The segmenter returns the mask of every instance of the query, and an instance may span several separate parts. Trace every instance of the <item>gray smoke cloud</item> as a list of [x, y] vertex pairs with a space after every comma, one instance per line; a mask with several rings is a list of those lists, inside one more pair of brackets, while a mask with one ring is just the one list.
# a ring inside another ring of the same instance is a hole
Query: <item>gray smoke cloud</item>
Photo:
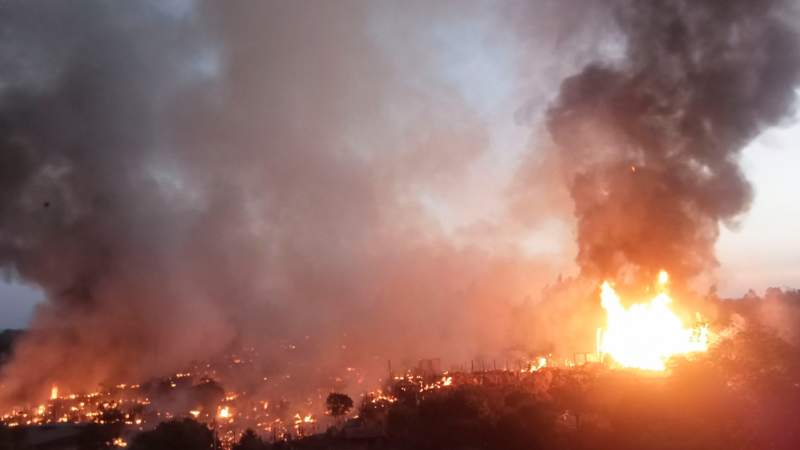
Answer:
[[455, 9], [476, 16], [486, 5], [461, 3], [435, 5], [350, 2], [165, 3], [161, 2], [113, 3], [99, 0], [74, 3], [10, 1], [0, 5], [3, 74], [0, 91], [0, 263], [8, 276], [39, 286], [47, 293], [27, 335], [2, 373], [2, 398], [13, 401], [44, 396], [53, 382], [67, 390], [89, 388], [102, 381], [131, 380], [165, 373], [243, 345], [257, 345], [277, 373], [285, 369], [310, 386], [330, 367], [385, 367], [386, 361], [445, 356], [456, 362], [509, 347], [514, 305], [533, 294], [551, 274], [548, 266], [513, 247], [491, 250], [452, 239], [419, 200], [420, 192], [456, 192], [465, 172], [484, 154], [489, 139], [483, 122], [454, 87], [443, 79], [427, 35]]
[[548, 114], [548, 127], [556, 146], [558, 163], [574, 203], [579, 251], [577, 261], [583, 275], [649, 283], [661, 268], [667, 269], [682, 282], [707, 272], [716, 265], [714, 250], [721, 222], [730, 224], [749, 207], [753, 193], [738, 164], [739, 152], [766, 127], [780, 123], [793, 112], [800, 73], [800, 47], [797, 31], [797, 11], [792, 2], [738, 0], [730, 1], [613, 1], [617, 24], [625, 42], [618, 56], [593, 63], [563, 82], [556, 102]]

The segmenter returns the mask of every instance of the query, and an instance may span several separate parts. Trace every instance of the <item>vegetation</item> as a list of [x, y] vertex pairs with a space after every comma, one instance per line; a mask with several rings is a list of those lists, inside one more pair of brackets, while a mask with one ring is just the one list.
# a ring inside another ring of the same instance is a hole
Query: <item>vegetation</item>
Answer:
[[[569, 369], [545, 367], [534, 373], [502, 372], [451, 374], [452, 385], [420, 390], [420, 382], [409, 378], [392, 379], [382, 390], [361, 399], [356, 418], [324, 434], [278, 443], [265, 442], [253, 430], [246, 430], [232, 450], [296, 449], [300, 450], [370, 448], [377, 449], [568, 450], [738, 450], [755, 449], [792, 450], [800, 448], [800, 431], [795, 427], [800, 419], [800, 351], [787, 331], [750, 321], [748, 327], [703, 353], [671, 360], [668, 372], [656, 374], [631, 370], [613, 370], [597, 363]], [[208, 450], [214, 442], [213, 433], [204, 425], [189, 419], [164, 423], [135, 437], [128, 448], [135, 450]], [[103, 410], [104, 426], [95, 425], [82, 427], [76, 443], [81, 450], [108, 448], [108, 442], [121, 431], [122, 418], [119, 410]], [[326, 401], [328, 412], [334, 418], [344, 418], [353, 409], [353, 400], [345, 394], [331, 392]], [[0, 428], [0, 450], [24, 449], [25, 428]], [[205, 402], [213, 406], [224, 393], [221, 387], [209, 381], [196, 389]], [[760, 308], [742, 300], [735, 308]], [[282, 414], [289, 410], [288, 403], [279, 409]], [[423, 381], [429, 386], [434, 379]]]
[[270, 447], [251, 429], [247, 429], [243, 434], [237, 444], [233, 446], [232, 450], [266, 450]]
[[353, 400], [345, 394], [339, 393], [330, 393], [326, 400], [326, 406], [328, 414], [335, 418], [340, 418], [349, 412], [354, 406]]
[[[368, 423], [384, 424], [383, 438], [371, 441], [372, 448], [456, 449], [645, 450], [728, 450], [760, 448], [787, 450], [800, 448], [800, 433], [794, 426], [800, 418], [800, 355], [795, 347], [765, 331], [754, 328], [742, 332], [707, 353], [691, 359], [673, 360], [668, 374], [612, 370], [600, 365], [589, 365], [571, 369], [545, 368], [533, 374], [493, 381], [489, 378], [462, 379], [449, 388], [421, 392], [410, 388], [402, 381], [386, 387], [396, 402], [362, 402], [358, 420], [364, 427]], [[303, 449], [330, 448], [349, 448], [344, 439], [332, 437], [323, 445], [315, 438], [291, 442], [291, 448]]]
[[159, 424], [154, 430], [142, 433], [136, 436], [129, 448], [132, 450], [207, 450], [211, 448], [214, 443], [214, 437], [212, 432], [205, 425], [190, 419], [185, 419], [180, 421], [170, 421]]

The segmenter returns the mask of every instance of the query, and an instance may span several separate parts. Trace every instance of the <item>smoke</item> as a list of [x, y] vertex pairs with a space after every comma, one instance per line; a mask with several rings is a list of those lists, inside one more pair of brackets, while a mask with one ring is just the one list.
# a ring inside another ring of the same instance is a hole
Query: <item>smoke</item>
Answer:
[[[574, 201], [581, 272], [593, 276], [669, 269], [681, 279], [711, 267], [719, 222], [730, 222], [745, 210], [752, 194], [735, 161], [739, 151], [755, 134], [790, 113], [800, 66], [794, 31], [780, 1], [682, 2], [538, 2], [497, 6], [487, 2], [268, 2], [224, 4], [192, 1], [117, 3], [89, 0], [74, 4], [7, 1], [0, 6], [0, 264], [8, 277], [40, 287], [47, 296], [11, 363], [3, 367], [0, 399], [10, 401], [46, 396], [52, 382], [69, 390], [163, 374], [243, 346], [257, 346], [269, 373], [291, 373], [299, 386], [326, 383], [333, 368], [383, 369], [390, 358], [396, 366], [433, 356], [455, 363], [560, 341], [566, 334], [587, 333], [588, 308], [573, 309], [596, 285], [579, 280], [544, 291], [550, 302], [538, 303], [542, 286], [560, 270], [566, 252], [549, 218], [569, 221], [562, 210]], [[499, 119], [534, 125], [537, 143], [548, 130], [555, 145], [525, 162], [510, 187], [496, 173], [516, 171], [514, 149], [498, 149], [483, 94], [463, 87], [464, 73], [452, 46], [468, 36], [478, 41], [463, 54], [482, 46], [520, 58], [510, 77], [518, 114]], [[563, 78], [597, 60], [564, 82], [553, 107], [546, 109]], [[529, 250], [549, 246], [556, 248], [545, 259]], [[551, 171], [531, 177], [531, 160]], [[491, 205], [483, 201], [498, 192], [508, 195]], [[442, 29], [461, 31], [448, 41]]]
[[716, 267], [714, 248], [721, 223], [735, 225], [736, 219], [748, 209], [753, 193], [737, 162], [741, 149], [766, 127], [778, 124], [793, 112], [796, 85], [800, 77], [800, 42], [795, 28], [797, 11], [790, 2], [741, 0], [724, 1], [614, 1], [617, 25], [625, 39], [616, 54], [590, 64], [563, 82], [557, 100], [549, 111], [547, 125], [556, 146], [556, 159], [574, 204], [578, 249], [577, 261], [583, 276], [615, 278], [627, 282], [650, 282], [662, 267], [683, 283]]
[[[31, 329], [2, 373], [2, 396], [7, 402], [44, 396], [53, 382], [65, 392], [112, 380], [129, 381], [180, 369], [190, 361], [209, 358], [244, 345], [257, 345], [273, 372], [288, 372], [309, 385], [329, 367], [385, 367], [387, 361], [443, 356], [458, 362], [508, 347], [514, 307], [535, 293], [553, 270], [514, 244], [493, 248], [454, 236], [436, 215], [436, 203], [469, 203], [460, 191], [490, 142], [485, 122], [442, 71], [433, 24], [449, 21], [454, 8], [478, 19], [486, 4], [399, 5], [359, 2], [267, 2], [231, 4], [176, 2], [111, 3], [99, 0], [70, 4], [12, 1], [0, 5], [2, 25], [0, 100], [0, 263], [9, 277], [41, 287], [48, 298], [36, 312]], [[484, 228], [513, 234], [504, 217], [482, 217]]]

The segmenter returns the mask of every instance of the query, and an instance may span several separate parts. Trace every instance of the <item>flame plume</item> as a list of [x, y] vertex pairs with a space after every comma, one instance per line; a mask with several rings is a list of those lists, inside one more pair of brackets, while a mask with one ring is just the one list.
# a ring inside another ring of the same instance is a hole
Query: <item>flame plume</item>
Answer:
[[672, 300], [667, 291], [668, 273], [662, 270], [658, 277], [658, 294], [647, 303], [634, 304], [626, 308], [622, 305], [620, 297], [608, 281], [604, 282], [601, 288], [601, 305], [606, 312], [607, 318], [606, 328], [600, 332], [600, 340], [599, 345], [601, 353], [611, 356], [615, 362], [625, 367], [657, 371], [666, 370], [666, 361], [675, 355], [706, 351], [708, 347], [708, 331], [706, 326], [691, 328], [686, 327], [681, 320], [670, 308]]

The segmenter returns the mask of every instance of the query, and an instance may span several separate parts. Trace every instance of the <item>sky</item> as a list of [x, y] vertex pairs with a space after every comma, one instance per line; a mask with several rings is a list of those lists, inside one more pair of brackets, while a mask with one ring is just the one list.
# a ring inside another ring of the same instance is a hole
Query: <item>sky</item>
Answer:
[[[454, 18], [432, 24], [419, 39], [419, 45], [428, 46], [439, 81], [457, 89], [488, 128], [488, 149], [464, 176], [457, 195], [449, 195], [447, 189], [417, 192], [422, 204], [443, 229], [452, 234], [484, 217], [501, 213], [507, 188], [525, 155], [531, 149], [529, 124], [519, 123], [516, 117], [528, 99], [520, 95], [519, 72], [524, 71], [551, 71], [554, 56], [545, 52], [542, 58], [525, 58], [526, 50], [507, 35], [494, 30], [491, 20], [480, 14], [471, 14], [462, 19]], [[800, 154], [795, 147], [800, 140], [800, 123], [788, 123], [761, 136], [746, 149], [742, 157], [742, 166], [755, 191], [755, 198], [749, 212], [733, 224], [724, 227], [716, 248], [720, 264], [715, 279], [719, 292], [724, 296], [738, 297], [750, 288], [761, 291], [770, 286], [800, 286], [800, 178], [797, 173], [800, 163]], [[0, 328], [18, 328], [28, 326], [34, 309], [43, 296], [36, 286], [23, 285], [18, 281], [6, 279], [0, 282]], [[523, 236], [511, 232], [508, 239], [524, 242], [524, 248], [533, 254], [570, 260], [572, 249], [561, 244], [570, 238], [570, 226], [555, 218]], [[403, 27], [388, 16], [371, 17], [371, 37], [389, 54], [397, 54], [396, 65], [407, 64], [402, 52], [394, 52], [397, 41], [383, 38], [394, 27]], [[431, 81], [415, 79], [411, 72], [405, 81], [411, 84]], [[177, 12], [185, 2], [175, 2]]]
[[751, 288], [761, 293], [766, 287], [780, 287], [797, 288], [800, 284], [800, 222], [800, 178], [797, 171], [800, 166], [800, 153], [796, 150], [800, 139], [800, 125], [795, 124], [771, 130], [758, 139], [744, 151], [742, 162], [745, 172], [754, 186], [755, 196], [751, 209], [736, 226], [724, 229], [717, 246], [720, 263], [718, 285], [722, 294], [738, 297]]

